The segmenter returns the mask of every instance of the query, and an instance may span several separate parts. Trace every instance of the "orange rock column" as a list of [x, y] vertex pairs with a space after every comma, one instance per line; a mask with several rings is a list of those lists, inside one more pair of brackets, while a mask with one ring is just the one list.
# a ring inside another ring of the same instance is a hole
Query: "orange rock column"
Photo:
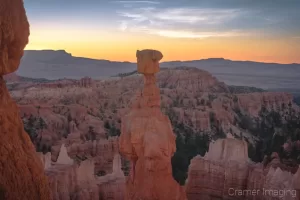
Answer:
[[172, 175], [171, 158], [176, 150], [175, 141], [175, 136], [173, 132], [169, 118], [162, 113], [160, 109], [160, 91], [156, 84], [156, 79], [155, 75], [159, 70], [159, 62], [163, 56], [160, 51], [152, 50], [144, 50], [142, 51], [137, 51], [137, 58], [138, 72], [144, 74], [144, 87], [132, 104], [131, 110], [122, 120], [121, 135], [119, 141], [120, 150], [121, 154], [131, 160], [132, 164], [132, 168], [128, 179], [126, 183], [126, 200], [186, 200], [185, 193], [182, 187], [173, 179]]
[[17, 105], [11, 98], [7, 90], [6, 85], [3, 79], [4, 75], [14, 72], [18, 67], [23, 54], [23, 50], [28, 42], [29, 32], [29, 25], [22, 0], [1, 0], [0, 3], [0, 85], [0, 199], [11, 200], [51, 200], [49, 184], [44, 174], [44, 170], [40, 159], [38, 158], [33, 145], [27, 133], [25, 133]]

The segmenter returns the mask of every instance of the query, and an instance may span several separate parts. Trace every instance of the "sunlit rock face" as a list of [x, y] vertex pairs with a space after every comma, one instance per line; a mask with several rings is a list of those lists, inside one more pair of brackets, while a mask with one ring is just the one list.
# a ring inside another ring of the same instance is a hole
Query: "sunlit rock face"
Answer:
[[215, 142], [210, 144], [209, 150], [205, 156], [205, 159], [216, 161], [234, 161], [247, 162], [248, 158], [248, 148], [247, 143], [246, 141], [242, 141], [235, 139], [230, 138], [226, 139], [220, 139]]
[[229, 139], [221, 139], [216, 141], [210, 145], [208, 153], [204, 157], [198, 156], [192, 159], [189, 169], [188, 179], [186, 183], [186, 192], [189, 200], [209, 200], [211, 199], [234, 200], [238, 199], [243, 200], [265, 200], [278, 199], [292, 200], [299, 199], [299, 181], [297, 181], [299, 177], [299, 168], [296, 174], [292, 174], [287, 168], [282, 167], [282, 163], [277, 158], [275, 153], [272, 154], [273, 161], [266, 166], [260, 163], [256, 164], [250, 162], [248, 159], [247, 143], [243, 140]]
[[99, 189], [100, 197], [101, 200], [111, 199], [114, 200], [123, 200], [125, 197], [125, 177], [123, 172], [121, 169], [121, 158], [118, 152], [114, 156], [113, 165], [113, 169], [112, 173], [101, 177], [97, 177], [97, 184]]
[[254, 116], [258, 116], [259, 113], [263, 106], [264, 107], [269, 110], [274, 109], [282, 109], [283, 106], [287, 107], [289, 104], [293, 102], [293, 97], [291, 94], [282, 92], [263, 92], [261, 93], [240, 94], [238, 96], [238, 102], [241, 108], [242, 108], [246, 111], [251, 115]]
[[[98, 171], [95, 170], [97, 157], [90, 157], [85, 160], [76, 160], [71, 157], [68, 152], [68, 148], [64, 143], [60, 147], [56, 147], [55, 155], [48, 154], [37, 153], [43, 164], [47, 176], [49, 180], [49, 184], [52, 192], [52, 198], [56, 200], [74, 200], [72, 199], [81, 200], [105, 200], [109, 199], [114, 200], [123, 200], [125, 195], [125, 177], [122, 169], [121, 156], [116, 151], [113, 156], [111, 165], [107, 167], [107, 175], [98, 176], [94, 173]], [[55, 158], [55, 162], [50, 158]], [[110, 142], [114, 140], [106, 140]]]
[[[58, 153], [63, 150], [61, 150], [61, 145], [65, 146], [65, 148], [69, 156], [73, 159], [80, 159], [93, 158], [95, 165], [95, 174], [103, 173], [108, 174], [112, 172], [113, 161], [115, 153], [117, 153], [119, 149], [118, 148], [118, 137], [111, 137], [107, 139], [97, 140], [82, 141], [80, 138], [80, 134], [76, 128], [72, 128], [71, 134], [68, 135], [67, 139], [63, 140], [52, 147], [52, 161], [57, 162], [60, 154]], [[65, 144], [60, 143], [66, 143]]]
[[137, 69], [139, 73], [146, 74], [152, 74], [152, 75], [159, 72], [159, 62], [163, 57], [162, 53], [156, 50], [153, 50], [147, 49], [141, 51], [137, 50], [136, 54], [137, 60]]
[[138, 72], [144, 74], [144, 87], [141, 92], [138, 92], [131, 105], [131, 109], [128, 114], [123, 117], [122, 121], [121, 134], [119, 144], [121, 154], [122, 154], [132, 162], [132, 168], [126, 184], [126, 192], [125, 199], [129, 200], [148, 199], [152, 199], [163, 200], [167, 199], [172, 200], [186, 199], [185, 194], [183, 190], [172, 177], [171, 158], [174, 153], [176, 148], [175, 143], [175, 136], [173, 133], [170, 121], [160, 110], [160, 91], [156, 84], [156, 79], [155, 75], [159, 70], [159, 62], [162, 58], [162, 54], [154, 50], [145, 50], [141, 51], [137, 51]]
[[8, 92], [4, 81], [3, 76], [16, 71], [19, 65], [24, 49], [28, 42], [29, 32], [29, 25], [22, 0], [1, 0], [0, 3], [0, 87], [0, 133], [1, 137], [0, 144], [0, 188], [3, 198], [7, 200], [47, 200], [51, 199], [50, 191], [41, 161], [38, 157], [28, 135], [25, 133], [17, 105], [11, 98]]
[[[198, 156], [192, 159], [189, 169], [188, 179], [186, 184], [187, 186], [187, 195], [188, 199], [199, 199], [203, 200], [214, 198], [212, 197], [223, 199], [230, 199], [230, 196], [228, 192], [229, 188], [233, 188], [242, 190], [246, 188], [248, 172], [249, 172], [248, 153], [247, 143], [243, 141], [235, 139], [220, 139], [211, 144], [210, 145], [208, 153], [204, 157]], [[238, 199], [244, 199], [242, 197]]]
[[56, 162], [51, 161], [51, 154], [49, 153], [43, 155], [39, 152], [38, 154], [43, 162], [45, 170], [45, 173], [49, 180], [49, 185], [52, 192], [52, 198], [55, 200], [70, 200], [74, 199], [79, 200], [99, 200], [99, 190], [96, 182], [96, 178], [94, 174], [94, 169], [95, 165], [93, 159], [88, 159], [80, 162], [76, 162], [68, 156], [67, 150], [64, 144], [59, 148], [58, 157]]

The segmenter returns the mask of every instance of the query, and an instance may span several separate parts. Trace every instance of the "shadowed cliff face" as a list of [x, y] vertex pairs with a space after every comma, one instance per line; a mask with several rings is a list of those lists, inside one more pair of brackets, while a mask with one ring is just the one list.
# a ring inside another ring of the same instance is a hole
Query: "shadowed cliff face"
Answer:
[[0, 3], [0, 88], [0, 169], [0, 199], [13, 200], [50, 200], [50, 192], [41, 162], [35, 154], [35, 150], [28, 136], [24, 131], [23, 125], [19, 115], [19, 110], [16, 103], [11, 99], [2, 76], [15, 71], [18, 67], [23, 54], [23, 50], [28, 42], [29, 31], [29, 27], [22, 0], [1, 0]]

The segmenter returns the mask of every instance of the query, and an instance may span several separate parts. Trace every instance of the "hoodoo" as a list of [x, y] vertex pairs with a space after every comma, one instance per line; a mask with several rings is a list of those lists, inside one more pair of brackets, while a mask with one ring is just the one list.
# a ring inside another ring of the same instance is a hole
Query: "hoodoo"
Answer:
[[161, 52], [154, 50], [137, 51], [137, 64], [138, 72], [144, 74], [144, 87], [134, 100], [130, 112], [122, 118], [121, 134], [119, 142], [120, 152], [132, 162], [132, 168], [126, 184], [126, 200], [186, 200], [184, 189], [172, 178], [171, 158], [176, 149], [175, 140], [175, 136], [173, 132], [169, 118], [162, 113], [160, 109], [160, 91], [156, 84], [156, 79], [155, 75], [159, 70], [159, 62], [163, 57]]
[[16, 103], [12, 100], [8, 92], [4, 81], [3, 76], [16, 71], [19, 66], [20, 60], [23, 54], [23, 50], [28, 43], [29, 31], [29, 25], [22, 0], [1, 0], [0, 3], [0, 85], [0, 169], [0, 199], [11, 200], [48, 200], [51, 198], [50, 191], [41, 161], [36, 154], [34, 147], [29, 137], [25, 132], [23, 126]]

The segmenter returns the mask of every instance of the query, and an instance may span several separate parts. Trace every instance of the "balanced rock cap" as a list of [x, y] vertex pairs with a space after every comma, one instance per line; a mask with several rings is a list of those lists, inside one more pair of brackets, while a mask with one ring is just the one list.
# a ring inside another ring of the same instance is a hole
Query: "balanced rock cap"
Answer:
[[137, 50], [136, 54], [137, 60], [137, 70], [139, 73], [146, 74], [154, 74], [158, 72], [159, 72], [159, 62], [163, 57], [162, 53], [160, 51], [148, 49], [144, 49], [146, 50], [140, 50], [142, 51]]

